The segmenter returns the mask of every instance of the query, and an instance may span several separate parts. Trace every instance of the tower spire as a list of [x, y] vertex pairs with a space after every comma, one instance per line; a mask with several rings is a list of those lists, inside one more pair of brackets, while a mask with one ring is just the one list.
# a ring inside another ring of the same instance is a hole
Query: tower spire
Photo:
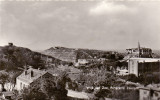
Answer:
[[138, 40], [138, 47], [140, 50], [140, 44]]
[[138, 54], [139, 58], [141, 55], [140, 44], [138, 40], [138, 46], [139, 56]]

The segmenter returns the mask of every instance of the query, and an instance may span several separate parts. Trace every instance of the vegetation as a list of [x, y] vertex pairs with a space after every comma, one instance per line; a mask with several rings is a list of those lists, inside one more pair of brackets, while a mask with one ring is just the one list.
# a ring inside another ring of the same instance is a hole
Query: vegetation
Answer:
[[[29, 49], [21, 47], [17, 47], [13, 45], [12, 46], [8, 45], [3, 47], [2, 48], [0, 54], [1, 55], [4, 57], [2, 58], [1, 56], [0, 62], [0, 70], [15, 71], [19, 70], [19, 68], [23, 69], [23, 66], [28, 65], [33, 66], [33, 68], [47, 69], [46, 68], [48, 67], [46, 63], [47, 61], [47, 57], [51, 58], [52, 60], [51, 64], [52, 63], [53, 63], [56, 65], [64, 64], [62, 65], [68, 64], [72, 65], [71, 63], [65, 62], [58, 59], [56, 59], [53, 57], [49, 56], [36, 52], [32, 51]], [[44, 58], [41, 57], [43, 56]]]
[[11, 72], [0, 71], [0, 84], [2, 84], [2, 91], [6, 91], [6, 89], [4, 87], [5, 84], [8, 83], [12, 84], [12, 88], [11, 85], [8, 89], [10, 90], [15, 87], [16, 82], [16, 78], [19, 74], [20, 76], [20, 72], [16, 72], [10, 71]]
[[68, 80], [69, 80], [66, 75], [67, 74], [62, 73], [57, 79], [57, 77], [53, 77], [51, 74], [47, 74], [45, 75], [41, 78], [32, 83], [30, 87], [23, 90], [21, 96], [23, 99], [24, 100], [67, 100], [67, 90], [65, 89], [65, 85], [67, 81]]
[[157, 84], [160, 82], [160, 76], [159, 78], [160, 74], [160, 73], [145, 73], [145, 74], [138, 77], [136, 75], [132, 74], [127, 75], [123, 76], [120, 77], [124, 79], [127, 81], [135, 82], [136, 83], [140, 83], [146, 86], [146, 85], [154, 83]]
[[110, 97], [114, 99], [115, 97], [115, 99], [126, 100], [139, 100], [139, 91], [137, 90], [126, 90], [120, 89], [122, 90], [113, 90], [111, 94], [112, 97]]
[[2, 91], [6, 91], [4, 87], [5, 83], [7, 83], [9, 80], [9, 75], [5, 72], [1, 72], [0, 75], [0, 83], [2, 86]]

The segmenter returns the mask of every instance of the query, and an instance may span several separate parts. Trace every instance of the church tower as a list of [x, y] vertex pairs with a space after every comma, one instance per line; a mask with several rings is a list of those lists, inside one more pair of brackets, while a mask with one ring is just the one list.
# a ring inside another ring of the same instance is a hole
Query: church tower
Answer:
[[139, 40], [138, 42], [138, 56], [140, 59], [141, 55], [141, 50]]

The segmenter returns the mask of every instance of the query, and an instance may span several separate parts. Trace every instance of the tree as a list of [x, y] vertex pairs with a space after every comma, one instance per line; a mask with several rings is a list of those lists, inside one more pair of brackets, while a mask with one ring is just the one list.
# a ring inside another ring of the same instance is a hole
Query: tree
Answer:
[[122, 89], [118, 90], [113, 90], [112, 93], [112, 99], [125, 100], [138, 100], [139, 98], [139, 94], [138, 90], [130, 90], [126, 91]]
[[[97, 78], [97, 85], [100, 86], [100, 90], [102, 90], [103, 85], [104, 87], [108, 87], [109, 90], [111, 86], [115, 83], [116, 77], [114, 75], [106, 73], [107, 74], [101, 75], [98, 77]], [[102, 74], [103, 74], [103, 73], [102, 72]]]
[[33, 89], [29, 87], [30, 88], [26, 88], [23, 90], [22, 91], [21, 98], [22, 96], [23, 100], [50, 100], [46, 98], [48, 97], [41, 91], [34, 89]]
[[[66, 100], [67, 96], [67, 90], [65, 88], [65, 82], [67, 79], [63, 74], [61, 77], [61, 75], [57, 77], [55, 77], [48, 73], [46, 73], [46, 74], [42, 76], [38, 79], [33, 82], [28, 89], [23, 90], [21, 95], [24, 100]], [[40, 96], [42, 98], [39, 98]], [[37, 97], [38, 95], [39, 97]]]
[[4, 70], [6, 65], [4, 61], [0, 61], [0, 70]]
[[[94, 93], [96, 97], [100, 98], [109, 97], [110, 97], [111, 93], [112, 93], [111, 90], [107, 89], [102, 89], [104, 90], [99, 90]], [[106, 100], [104, 99], [103, 99], [101, 100]]]
[[43, 60], [41, 59], [40, 54], [35, 54], [31, 57], [33, 58], [31, 64], [33, 67], [37, 69], [37, 68], [44, 69], [45, 65]]
[[14, 88], [16, 83], [16, 78], [22, 73], [20, 71], [14, 72], [16, 71], [12, 71], [8, 72], [8, 82], [12, 84], [13, 87], [10, 86], [10, 90]]
[[15, 51], [15, 47], [13, 46], [5, 46], [2, 50], [5, 55], [7, 56], [8, 60], [8, 61], [12, 60], [14, 51]]
[[5, 91], [4, 85], [5, 85], [6, 82], [7, 84], [9, 76], [7, 73], [3, 72], [1, 72], [0, 75], [0, 84], [2, 84], [2, 91]]
[[127, 81], [136, 82], [138, 82], [138, 77], [134, 74], [128, 74], [130, 75], [126, 75], [125, 78]]

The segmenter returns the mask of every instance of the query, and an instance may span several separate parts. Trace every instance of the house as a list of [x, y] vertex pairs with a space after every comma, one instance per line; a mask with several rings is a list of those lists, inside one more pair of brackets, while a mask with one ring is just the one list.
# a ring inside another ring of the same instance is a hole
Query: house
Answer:
[[42, 55], [41, 53], [41, 59], [45, 61], [45, 63], [52, 63], [53, 59], [53, 57], [45, 55]]
[[99, 58], [98, 61], [104, 61], [109, 59], [103, 58]]
[[160, 72], [160, 58], [131, 58], [129, 59], [128, 60], [128, 70], [129, 74], [135, 74], [137, 76], [143, 75], [143, 74], [151, 72], [151, 73], [154, 72]]
[[140, 87], [139, 90], [139, 100], [160, 100], [160, 88], [156, 87]]
[[34, 69], [30, 67], [28, 70], [26, 70], [20, 75], [16, 78], [16, 88], [17, 90], [21, 90], [25, 88], [26, 87], [27, 87], [36, 80], [40, 78], [41, 77], [46, 75], [46, 73], [51, 75], [54, 76], [52, 74], [46, 71], [37, 69]]
[[115, 71], [114, 73], [117, 75], [128, 75], [129, 73], [128, 74], [128, 69], [124, 66], [120, 67], [118, 66]]
[[84, 65], [82, 64], [86, 64], [90, 62], [86, 59], [78, 59], [78, 63]]
[[7, 92], [2, 92], [2, 99], [7, 100], [12, 100], [13, 96], [14, 96], [13, 92], [9, 91]]
[[90, 62], [86, 59], [78, 59], [76, 64], [75, 62], [75, 66], [79, 66], [88, 64]]
[[129, 74], [127, 69], [125, 68], [126, 69], [121, 69], [117, 72], [119, 72], [118, 75], [128, 75]]

